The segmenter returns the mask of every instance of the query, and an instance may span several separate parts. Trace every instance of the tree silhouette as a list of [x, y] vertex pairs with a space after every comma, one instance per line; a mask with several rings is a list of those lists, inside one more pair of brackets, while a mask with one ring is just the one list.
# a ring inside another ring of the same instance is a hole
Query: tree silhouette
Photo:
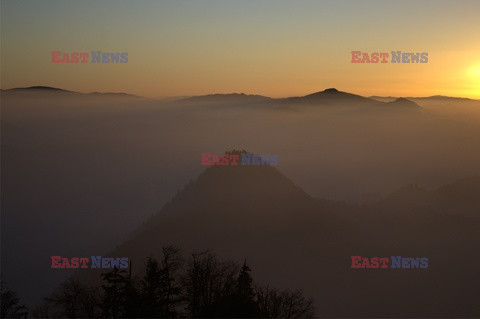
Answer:
[[191, 317], [197, 317], [208, 316], [206, 311], [210, 306], [223, 297], [233, 294], [235, 290], [236, 275], [238, 272], [238, 265], [229, 261], [219, 261], [213, 253], [207, 251], [205, 252], [192, 254], [191, 258], [188, 264], [184, 281], [184, 286], [186, 291], [187, 307]]
[[138, 307], [141, 302], [140, 295], [135, 284], [135, 282], [132, 277], [132, 264], [130, 261], [129, 266], [129, 271], [128, 276], [125, 280], [125, 284], [124, 291], [125, 295], [124, 312], [124, 316], [127, 318], [135, 318], [140, 317], [141, 313], [140, 308]]
[[287, 290], [281, 291], [267, 286], [265, 287], [256, 287], [256, 293], [257, 303], [262, 313], [269, 318], [313, 318], [315, 315], [315, 309], [313, 305], [313, 299], [308, 299], [304, 297], [301, 290], [291, 291]]
[[81, 284], [77, 278], [70, 276], [60, 286], [58, 290], [53, 293], [49, 296], [44, 298], [41, 304], [32, 309], [32, 317], [66, 317], [71, 318], [98, 317], [101, 315], [99, 311], [100, 296], [98, 287], [88, 287]]
[[22, 317], [26, 318], [28, 314], [28, 308], [23, 305], [19, 305], [19, 299], [14, 291], [10, 290], [5, 282], [1, 280], [0, 285], [0, 302], [1, 300], [0, 318], [22, 318]]
[[161, 264], [153, 257], [147, 258], [145, 265], [145, 272], [142, 278], [141, 283], [142, 313], [142, 317], [166, 317], [170, 318], [179, 316], [176, 308], [182, 300], [181, 291], [181, 287], [179, 283], [179, 272], [183, 265], [183, 260], [180, 254], [180, 249], [173, 246], [167, 246], [162, 248], [162, 253]]
[[90, 306], [92, 293], [89, 293], [88, 288], [81, 284], [77, 278], [69, 277], [66, 281], [62, 283], [59, 290], [55, 292], [48, 298], [44, 298], [46, 302], [50, 307], [53, 312], [53, 315], [58, 315], [71, 318], [84, 317], [91, 308]]
[[[255, 287], [250, 268], [245, 260], [241, 268], [237, 262], [218, 259], [215, 254], [208, 251], [192, 254], [189, 260], [185, 263], [178, 248], [171, 246], [162, 247], [162, 256], [159, 263], [154, 257], [147, 257], [144, 270], [137, 280], [133, 280], [131, 263], [128, 272], [114, 268], [100, 276], [104, 283], [99, 287], [87, 287], [81, 284], [76, 277], [70, 277], [61, 285], [59, 290], [54, 293], [32, 312], [35, 317], [66, 317], [73, 318], [82, 317], [94, 318], [98, 317], [113, 318], [172, 318], [176, 317], [215, 318], [312, 318], [315, 313], [312, 299], [305, 298], [300, 290], [292, 291], [286, 290], [282, 291], [268, 287]], [[19, 317], [27, 315], [26, 307], [18, 305], [18, 301], [13, 292], [7, 291], [2, 283], [2, 317]]]
[[159, 317], [161, 313], [162, 306], [161, 301], [161, 297], [162, 292], [161, 285], [162, 276], [159, 264], [157, 260], [152, 257], [148, 257], [145, 264], [145, 272], [142, 278], [141, 283], [141, 293], [140, 291], [142, 302], [142, 316], [148, 318]]
[[126, 272], [125, 270], [119, 270], [116, 266], [110, 272], [102, 273], [101, 277], [106, 283], [102, 285], [103, 292], [102, 315], [103, 317], [116, 318], [123, 317], [124, 313], [125, 299], [125, 289], [127, 281]]
[[250, 274], [251, 270], [247, 265], [245, 260], [237, 279], [235, 288], [231, 294], [222, 296], [210, 305], [209, 305], [202, 311], [201, 316], [205, 317], [224, 318], [259, 318], [264, 316], [254, 299], [253, 280]]
[[254, 291], [252, 286], [253, 280], [250, 274], [251, 270], [247, 265], [245, 260], [244, 264], [241, 269], [240, 274], [237, 281], [237, 294], [247, 299], [252, 300], [253, 300], [254, 295]]
[[176, 310], [177, 305], [179, 305], [182, 300], [181, 295], [181, 287], [179, 283], [179, 271], [182, 269], [184, 261], [180, 254], [180, 249], [173, 246], [167, 246], [162, 248], [163, 257], [161, 262], [162, 298], [162, 317], [166, 317], [171, 318], [176, 317], [179, 315]]

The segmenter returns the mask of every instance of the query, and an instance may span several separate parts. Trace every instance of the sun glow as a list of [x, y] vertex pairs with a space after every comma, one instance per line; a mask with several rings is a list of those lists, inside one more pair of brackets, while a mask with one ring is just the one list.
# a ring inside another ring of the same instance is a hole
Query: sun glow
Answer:
[[468, 69], [468, 73], [471, 78], [478, 80], [480, 79], [480, 63], [478, 64], [473, 66]]
[[480, 97], [480, 63], [468, 68], [467, 73], [468, 79], [471, 84], [472, 84], [473, 88], [472, 93], [478, 97]]

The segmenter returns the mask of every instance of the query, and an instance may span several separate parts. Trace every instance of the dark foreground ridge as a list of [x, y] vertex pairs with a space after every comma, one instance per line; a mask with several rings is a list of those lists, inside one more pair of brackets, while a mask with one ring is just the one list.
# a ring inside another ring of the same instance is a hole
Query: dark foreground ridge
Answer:
[[[188, 184], [158, 213], [132, 234], [131, 238], [110, 253], [111, 257], [128, 257], [131, 262], [131, 272], [139, 274], [148, 255], [160, 258], [161, 247], [171, 245], [181, 247], [185, 251], [200, 252], [208, 249], [223, 257], [238, 261], [248, 258], [248, 264], [254, 269], [256, 280], [294, 289], [301, 288], [306, 295], [314, 298], [318, 316], [326, 317], [379, 316], [386, 317], [394, 313], [403, 317], [432, 316], [480, 316], [480, 306], [475, 298], [480, 292], [480, 281], [477, 266], [480, 261], [478, 253], [480, 217], [472, 211], [480, 212], [480, 203], [472, 199], [469, 203], [473, 210], [465, 211], [464, 197], [458, 197], [459, 189], [469, 188], [471, 192], [478, 194], [480, 184], [471, 180], [431, 191], [442, 193], [441, 197], [429, 196], [430, 192], [407, 191], [374, 204], [357, 206], [312, 198], [274, 167], [213, 166], [208, 168], [194, 181]], [[387, 257], [395, 256], [428, 258], [429, 266], [425, 269], [352, 269], [350, 256]], [[89, 269], [78, 272], [78, 278], [83, 284], [98, 285], [99, 271]]]

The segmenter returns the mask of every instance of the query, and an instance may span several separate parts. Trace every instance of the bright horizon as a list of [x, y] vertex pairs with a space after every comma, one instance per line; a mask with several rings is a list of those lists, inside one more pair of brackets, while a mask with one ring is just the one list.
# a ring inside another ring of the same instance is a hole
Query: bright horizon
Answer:
[[[278, 98], [304, 95], [331, 88], [364, 96], [420, 97], [438, 95], [480, 99], [480, 1], [407, 1], [399, 3], [392, 1], [349, 2], [345, 1], [273, 1], [251, 2], [216, 1], [144, 1], [139, 3], [124, 1], [1, 1], [1, 88], [49, 86], [80, 92], [122, 92], [153, 98], [236, 93], [255, 94]], [[51, 64], [51, 52], [57, 50], [70, 53], [100, 50], [104, 52], [128, 52], [128, 64]], [[365, 52], [428, 52], [428, 64], [351, 64], [351, 50]]]

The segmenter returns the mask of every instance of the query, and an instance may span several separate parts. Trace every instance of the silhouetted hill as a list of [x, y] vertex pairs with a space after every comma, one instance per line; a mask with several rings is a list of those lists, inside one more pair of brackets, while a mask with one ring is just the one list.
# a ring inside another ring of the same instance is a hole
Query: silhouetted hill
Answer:
[[436, 189], [432, 192], [435, 197], [438, 209], [445, 212], [454, 215], [465, 215], [480, 220], [480, 177], [476, 177], [466, 178], [451, 184]]
[[53, 87], [45, 86], [32, 86], [30, 87], [25, 87], [15, 88], [4, 90], [3, 91], [3, 92], [8, 93], [38, 93], [78, 93], [76, 92], [67, 90]]
[[32, 87], [28, 87], [14, 88], [8, 90], [15, 91], [22, 91], [26, 90], [31, 91], [37, 90], [40, 91], [57, 91], [70, 92], [74, 92], [58, 88], [46, 86], [30, 86]]
[[[434, 192], [438, 197], [447, 200], [453, 200], [459, 202], [467, 202], [471, 204], [476, 203], [480, 203], [480, 179], [479, 175], [474, 177], [466, 178], [442, 187], [435, 189]], [[478, 212], [480, 218], [480, 208]]]
[[480, 219], [480, 177], [469, 177], [435, 189], [431, 190], [415, 185], [410, 185], [402, 188], [396, 191], [381, 201], [382, 205], [399, 208], [399, 206], [420, 209], [427, 208], [432, 211], [442, 214], [447, 214], [451, 216], [464, 216], [470, 218]]
[[32, 87], [11, 88], [13, 89], [2, 90], [2, 93], [9, 94], [19, 95], [24, 96], [29, 96], [31, 95], [40, 96], [44, 95], [50, 98], [56, 95], [67, 96], [73, 95], [78, 96], [101, 97], [111, 97], [140, 98], [144, 98], [139, 96], [126, 93], [98, 92], [86, 93], [82, 93], [53, 87], [45, 86], [30, 86]]
[[[298, 247], [298, 243], [318, 232], [324, 237], [332, 236], [335, 231], [333, 219], [327, 208], [321, 205], [272, 166], [213, 166], [205, 169], [195, 181], [191, 182], [183, 189], [154, 216], [132, 234], [131, 239], [119, 246], [110, 255], [128, 256], [132, 261], [136, 271], [141, 267], [146, 256], [155, 255], [160, 252], [160, 247], [168, 243], [182, 247], [186, 251], [202, 251], [206, 249], [212, 249], [220, 255], [239, 260], [248, 257], [249, 263], [256, 264], [256, 273], [262, 280], [278, 279], [285, 270], [281, 268], [271, 269], [269, 265], [276, 262], [280, 263], [285, 253]], [[293, 285], [297, 279], [289, 278], [288, 280]], [[309, 223], [313, 219], [317, 223]]]
[[[480, 257], [476, 253], [480, 240], [478, 232], [480, 221], [458, 212], [454, 215], [437, 202], [440, 198], [429, 196], [426, 190], [413, 186], [402, 189], [379, 204], [368, 206], [350, 205], [314, 199], [273, 167], [216, 166], [208, 168], [182, 190], [158, 213], [132, 234], [130, 238], [109, 255], [130, 257], [135, 272], [142, 268], [144, 258], [150, 255], [158, 256], [161, 246], [172, 244], [180, 246], [186, 251], [214, 250], [220, 255], [239, 260], [247, 257], [259, 281], [279, 283], [282, 287], [300, 287], [309, 295], [314, 296], [320, 316], [389, 316], [393, 313], [406, 317], [442, 315], [443, 316], [480, 315], [480, 307], [473, 296], [478, 295], [480, 284], [477, 267]], [[396, 269], [356, 270], [350, 268], [352, 255], [389, 257], [400, 255], [406, 257], [429, 257], [429, 269]], [[465, 190], [475, 192], [479, 182], [475, 179], [450, 185], [435, 192], [452, 194], [451, 207], [461, 208]], [[81, 275], [86, 278], [88, 271], [82, 271]]]
[[390, 102], [389, 102], [385, 105], [391, 107], [396, 107], [404, 109], [421, 109], [421, 107], [416, 103], [408, 99], [404, 98], [399, 98], [394, 101]]
[[377, 105], [381, 104], [381, 102], [358, 95], [340, 91], [334, 88], [330, 88], [320, 92], [318, 92], [301, 97], [295, 97], [289, 98], [284, 101], [285, 103], [294, 104], [324, 105]]
[[383, 102], [391, 102], [397, 99], [398, 99], [398, 97], [386, 96], [387, 97], [379, 96], [369, 96], [368, 98]]
[[[417, 101], [429, 101], [450, 102], [472, 102], [479, 101], [479, 100], [467, 98], [455, 97], [446, 96], [438, 95], [433, 95], [435, 96], [421, 97], [406, 97], [405, 99]], [[399, 99], [399, 97], [386, 96], [370, 96], [369, 98], [384, 102], [391, 102], [397, 99]]]
[[[164, 229], [165, 222], [184, 223], [181, 227], [189, 227], [191, 232], [196, 232], [196, 229], [210, 229], [213, 225], [220, 226], [214, 232], [228, 230], [231, 237], [233, 229], [242, 232], [246, 229], [250, 232], [265, 233], [266, 228], [279, 233], [286, 227], [291, 228], [302, 214], [310, 213], [309, 209], [316, 207], [315, 200], [282, 174], [276, 168], [269, 166], [238, 166], [216, 166], [208, 167], [195, 181], [190, 183], [182, 190], [139, 230], [134, 233], [149, 232], [154, 236], [159, 233], [157, 228], [161, 228], [164, 235], [171, 232], [174, 228]], [[208, 240], [212, 234], [204, 233], [203, 239]], [[214, 238], [209, 239], [215, 242]]]
[[147, 99], [147, 98], [140, 96], [127, 93], [119, 92], [94, 92], [90, 93], [86, 93], [90, 96], [103, 97], [105, 97], [128, 98]]
[[430, 100], [447, 101], [453, 102], [457, 101], [462, 102], [475, 101], [479, 101], [479, 100], [467, 98], [455, 97], [446, 96], [438, 95], [433, 95], [435, 96], [423, 97], [409, 97], [408, 99], [426, 100]]

